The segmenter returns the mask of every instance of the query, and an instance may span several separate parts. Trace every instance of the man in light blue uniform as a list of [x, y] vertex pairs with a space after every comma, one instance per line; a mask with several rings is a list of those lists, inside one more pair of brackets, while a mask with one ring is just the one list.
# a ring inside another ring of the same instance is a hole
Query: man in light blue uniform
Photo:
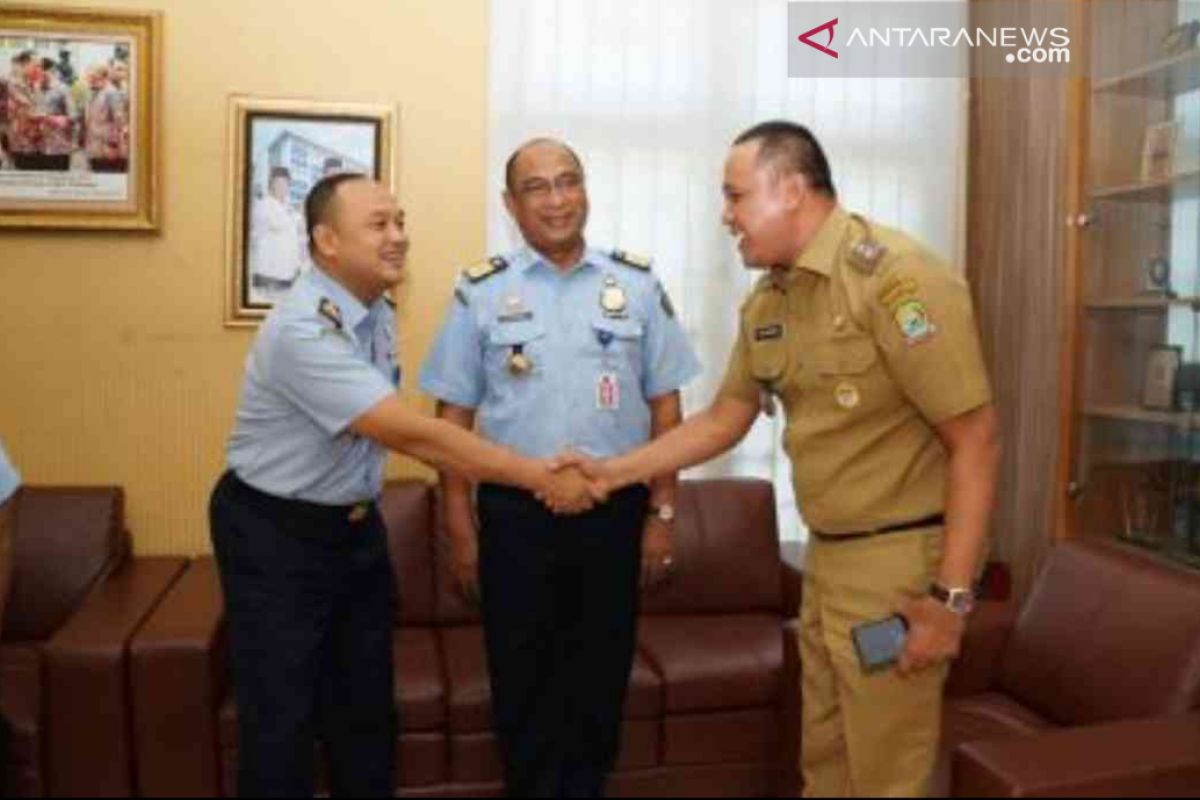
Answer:
[[558, 482], [547, 466], [493, 445], [454, 426], [410, 411], [395, 394], [400, 378], [394, 351], [393, 311], [387, 292], [400, 280], [408, 246], [401, 213], [386, 188], [361, 176], [339, 174], [317, 182], [305, 205], [314, 265], [266, 320], [247, 360], [242, 396], [228, 450], [229, 469], [215, 487], [210, 504], [212, 536], [226, 598], [239, 717], [239, 793], [248, 796], [313, 796], [313, 741], [323, 739], [329, 756], [330, 790], [334, 796], [391, 796], [394, 790], [393, 585], [384, 526], [375, 503], [381, 491], [386, 447], [477, 479], [502, 480], [542, 494], [559, 511], [589, 508], [592, 502], [581, 476]]
[[[681, 417], [679, 391], [700, 369], [667, 296], [645, 260], [625, 253], [587, 249], [583, 236], [588, 208], [582, 164], [572, 150], [555, 140], [533, 140], [516, 151], [507, 166], [505, 201], [528, 246], [511, 255], [493, 258], [467, 270], [457, 286], [447, 320], [423, 368], [420, 387], [439, 400], [439, 415], [468, 429], [477, 421], [484, 437], [533, 458], [551, 458], [570, 446], [592, 455], [625, 453], [676, 425]], [[510, 796], [599, 796], [616, 757], [622, 706], [634, 651], [639, 582], [652, 583], [670, 570], [675, 477], [656, 481], [651, 494], [643, 485], [617, 494], [587, 514], [567, 519], [553, 516], [528, 492], [484, 483], [478, 489], [478, 535], [468, 481], [444, 473], [445, 515], [457, 580], [469, 594], [480, 588], [494, 711]]]
[[0, 443], [0, 625], [2, 625], [9, 592], [12, 571], [11, 536], [13, 513], [13, 503], [12, 499], [21, 483], [20, 475], [9, 460], [2, 443]]

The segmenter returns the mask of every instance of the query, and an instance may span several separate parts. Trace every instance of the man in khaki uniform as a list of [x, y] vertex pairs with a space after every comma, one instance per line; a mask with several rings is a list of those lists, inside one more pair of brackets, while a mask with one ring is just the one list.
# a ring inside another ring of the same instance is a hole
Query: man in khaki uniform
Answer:
[[[641, 450], [598, 464], [571, 453], [562, 463], [582, 463], [602, 488], [614, 488], [710, 459], [742, 439], [763, 407], [781, 400], [787, 421], [785, 443], [793, 468], [797, 501], [813, 534], [807, 556], [802, 617], [803, 710], [802, 763], [806, 795], [914, 796], [926, 793], [937, 753], [942, 690], [949, 660], [956, 656], [973, 598], [970, 589], [985, 547], [999, 454], [995, 416], [966, 283], [934, 255], [906, 236], [848, 213], [839, 206], [825, 155], [807, 128], [777, 121], [752, 128], [737, 139], [726, 164], [724, 222], [736, 237], [747, 266], [768, 269], [743, 306], [739, 334], [721, 390], [709, 408]], [[897, 668], [867, 675], [861, 668], [850, 637], [852, 627], [902, 612], [910, 628]]]

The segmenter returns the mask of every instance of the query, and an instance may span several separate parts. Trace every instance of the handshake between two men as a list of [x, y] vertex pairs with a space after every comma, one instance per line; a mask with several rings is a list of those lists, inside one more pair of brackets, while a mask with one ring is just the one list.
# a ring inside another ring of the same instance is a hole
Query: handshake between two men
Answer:
[[550, 474], [541, 489], [535, 490], [535, 496], [553, 512], [560, 515], [570, 515], [584, 513], [607, 500], [610, 493], [635, 482], [627, 475], [620, 475], [610, 460], [595, 459], [573, 449], [569, 448], [545, 463]]

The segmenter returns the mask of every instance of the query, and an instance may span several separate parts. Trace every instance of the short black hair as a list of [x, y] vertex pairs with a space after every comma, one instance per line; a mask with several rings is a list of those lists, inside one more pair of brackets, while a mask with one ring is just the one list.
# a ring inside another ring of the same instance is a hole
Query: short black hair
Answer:
[[533, 146], [542, 145], [552, 145], [560, 147], [566, 151], [578, 167], [581, 174], [585, 173], [582, 161], [578, 154], [567, 144], [559, 140], [547, 137], [539, 137], [528, 141], [519, 146], [510, 156], [505, 165], [505, 185], [510, 193], [514, 191], [515, 165], [520, 155]]
[[758, 165], [770, 164], [782, 173], [802, 173], [813, 189], [835, 199], [837, 195], [827, 158], [819, 142], [807, 127], [787, 120], [775, 120], [758, 124], [739, 135], [734, 142], [735, 146], [756, 141], [761, 142], [757, 160]]
[[30, 50], [24, 50], [12, 57], [12, 62], [23, 65], [30, 63], [34, 57], [34, 52]]
[[328, 222], [331, 216], [339, 187], [343, 184], [355, 181], [370, 180], [365, 174], [348, 172], [329, 175], [318, 181], [306, 197], [305, 206], [306, 227], [310, 252], [315, 252], [314, 230], [317, 226]]
[[291, 173], [287, 167], [275, 166], [270, 169], [269, 177], [269, 181], [273, 181], [277, 178], [285, 178], [291, 181]]

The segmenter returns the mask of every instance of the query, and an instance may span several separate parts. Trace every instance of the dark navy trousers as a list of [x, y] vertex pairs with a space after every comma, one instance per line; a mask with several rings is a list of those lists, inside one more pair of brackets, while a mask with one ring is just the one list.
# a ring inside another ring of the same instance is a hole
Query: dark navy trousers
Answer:
[[396, 724], [393, 685], [393, 631], [395, 595], [385, 528], [375, 504], [357, 511], [283, 499], [259, 492], [228, 472], [217, 484], [210, 501], [211, 534], [224, 592], [239, 720], [239, 795], [309, 797], [314, 794], [314, 747], [323, 744], [329, 767], [329, 788], [333, 796], [393, 796]]
[[617, 756], [624, 703], [635, 650], [642, 535], [649, 493], [643, 485], [616, 492], [608, 502], [580, 516], [557, 517], [526, 491], [485, 484], [479, 489], [481, 598], [495, 722], [505, 768], [507, 791], [513, 797], [600, 797]]

